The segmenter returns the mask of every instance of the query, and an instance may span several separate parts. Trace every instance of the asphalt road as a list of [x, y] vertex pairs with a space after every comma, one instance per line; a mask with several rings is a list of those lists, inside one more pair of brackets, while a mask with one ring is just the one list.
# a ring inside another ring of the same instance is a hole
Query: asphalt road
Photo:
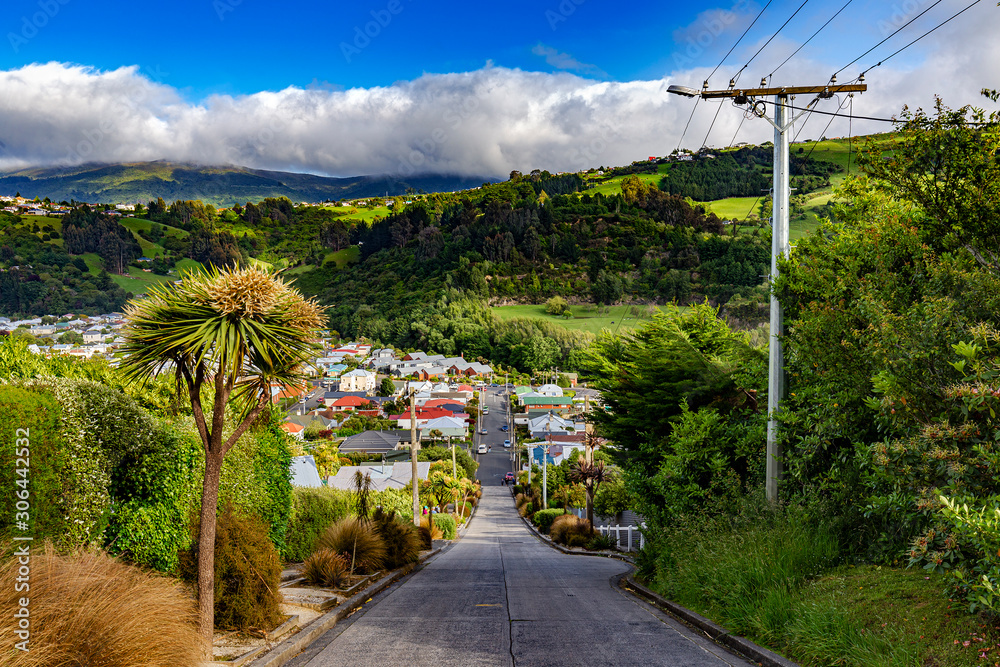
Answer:
[[561, 554], [533, 538], [517, 516], [507, 488], [485, 485], [482, 502], [465, 536], [448, 550], [433, 559], [397, 587], [374, 597], [362, 610], [334, 628], [288, 664], [297, 667], [393, 665], [444, 667], [448, 666], [663, 665], [682, 667], [750, 665], [614, 586], [613, 581], [629, 567], [617, 560]]

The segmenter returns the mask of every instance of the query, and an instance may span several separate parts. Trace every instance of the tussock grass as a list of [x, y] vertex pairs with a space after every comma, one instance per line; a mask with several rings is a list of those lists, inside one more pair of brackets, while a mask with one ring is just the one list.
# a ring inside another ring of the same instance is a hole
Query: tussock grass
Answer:
[[[0, 625], [1, 663], [13, 667], [178, 667], [200, 665], [202, 657], [203, 642], [197, 632], [196, 603], [175, 580], [119, 562], [102, 552], [82, 552], [59, 556], [49, 546], [45, 551], [30, 555], [30, 593], [15, 592], [19, 566], [17, 559], [8, 559], [0, 569], [0, 605], [5, 611]], [[30, 595], [30, 652], [12, 651], [16, 638], [13, 615], [20, 597]]]
[[307, 582], [314, 585], [336, 588], [342, 588], [350, 581], [350, 564], [344, 556], [328, 549], [318, 550], [304, 562], [302, 573]]
[[373, 526], [354, 517], [347, 517], [329, 526], [316, 542], [317, 551], [325, 549], [344, 555], [355, 572], [372, 573], [383, 567], [387, 555], [385, 544]]

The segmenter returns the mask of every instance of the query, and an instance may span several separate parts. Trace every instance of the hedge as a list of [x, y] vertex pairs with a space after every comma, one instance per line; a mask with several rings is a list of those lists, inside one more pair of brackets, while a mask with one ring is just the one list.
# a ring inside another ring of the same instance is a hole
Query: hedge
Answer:
[[548, 533], [552, 524], [556, 517], [567, 513], [562, 509], [553, 509], [545, 509], [535, 512], [532, 518], [532, 522], [538, 527], [541, 532]]

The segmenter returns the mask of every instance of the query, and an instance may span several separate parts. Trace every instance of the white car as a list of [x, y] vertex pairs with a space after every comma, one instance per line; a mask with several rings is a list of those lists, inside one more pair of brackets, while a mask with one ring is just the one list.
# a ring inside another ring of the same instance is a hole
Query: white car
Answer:
[[480, 444], [478, 447], [478, 454], [486, 454], [488, 450], [486, 444]]

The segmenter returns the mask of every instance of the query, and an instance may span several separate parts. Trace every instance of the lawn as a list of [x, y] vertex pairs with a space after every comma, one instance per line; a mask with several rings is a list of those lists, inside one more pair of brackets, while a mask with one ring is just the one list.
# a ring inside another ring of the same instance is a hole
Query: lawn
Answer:
[[[153, 222], [149, 220], [137, 218], [122, 218], [118, 221], [124, 226], [134, 232], [143, 231], [148, 232]], [[164, 232], [164, 236], [175, 236], [181, 238], [185, 238], [189, 236], [190, 232], [171, 226], [161, 224]]]
[[[635, 328], [648, 322], [647, 307], [622, 305], [608, 307], [608, 312], [598, 314], [593, 304], [572, 306], [573, 318], [569, 319], [548, 314], [544, 304], [520, 304], [522, 305], [496, 306], [491, 309], [494, 315], [502, 320], [518, 318], [532, 318], [546, 320], [569, 329], [584, 331], [596, 334], [605, 329], [616, 331]], [[633, 307], [642, 315], [638, 317], [632, 311]]]
[[128, 276], [110, 275], [113, 281], [127, 291], [137, 295], [145, 293], [152, 285], [165, 282], [171, 282], [177, 279], [175, 276], [163, 276], [146, 272], [139, 268], [130, 266]]
[[754, 197], [731, 197], [729, 198], [704, 203], [709, 211], [714, 213], [721, 218], [728, 219], [735, 219], [742, 221], [747, 218], [750, 212], [758, 210], [761, 199]]
[[[373, 208], [363, 207], [358, 207], [349, 209], [349, 213], [340, 217], [344, 220], [355, 220], [363, 222], [370, 226], [377, 218], [389, 216], [390, 211], [387, 206]], [[344, 207], [324, 207], [330, 210], [338, 212], [343, 212]]]
[[[613, 195], [621, 193], [621, 182], [629, 176], [617, 176], [605, 181], [604, 181], [590, 189], [581, 192], [581, 194], [588, 194], [593, 195], [599, 193], [605, 195]], [[655, 174], [636, 174], [640, 179], [647, 184], [657, 186], [662, 177], [662, 172]]]
[[359, 246], [352, 246], [333, 252], [327, 254], [324, 260], [324, 264], [331, 262], [335, 263], [338, 269], [342, 269], [349, 264], [358, 263], [361, 257]]

